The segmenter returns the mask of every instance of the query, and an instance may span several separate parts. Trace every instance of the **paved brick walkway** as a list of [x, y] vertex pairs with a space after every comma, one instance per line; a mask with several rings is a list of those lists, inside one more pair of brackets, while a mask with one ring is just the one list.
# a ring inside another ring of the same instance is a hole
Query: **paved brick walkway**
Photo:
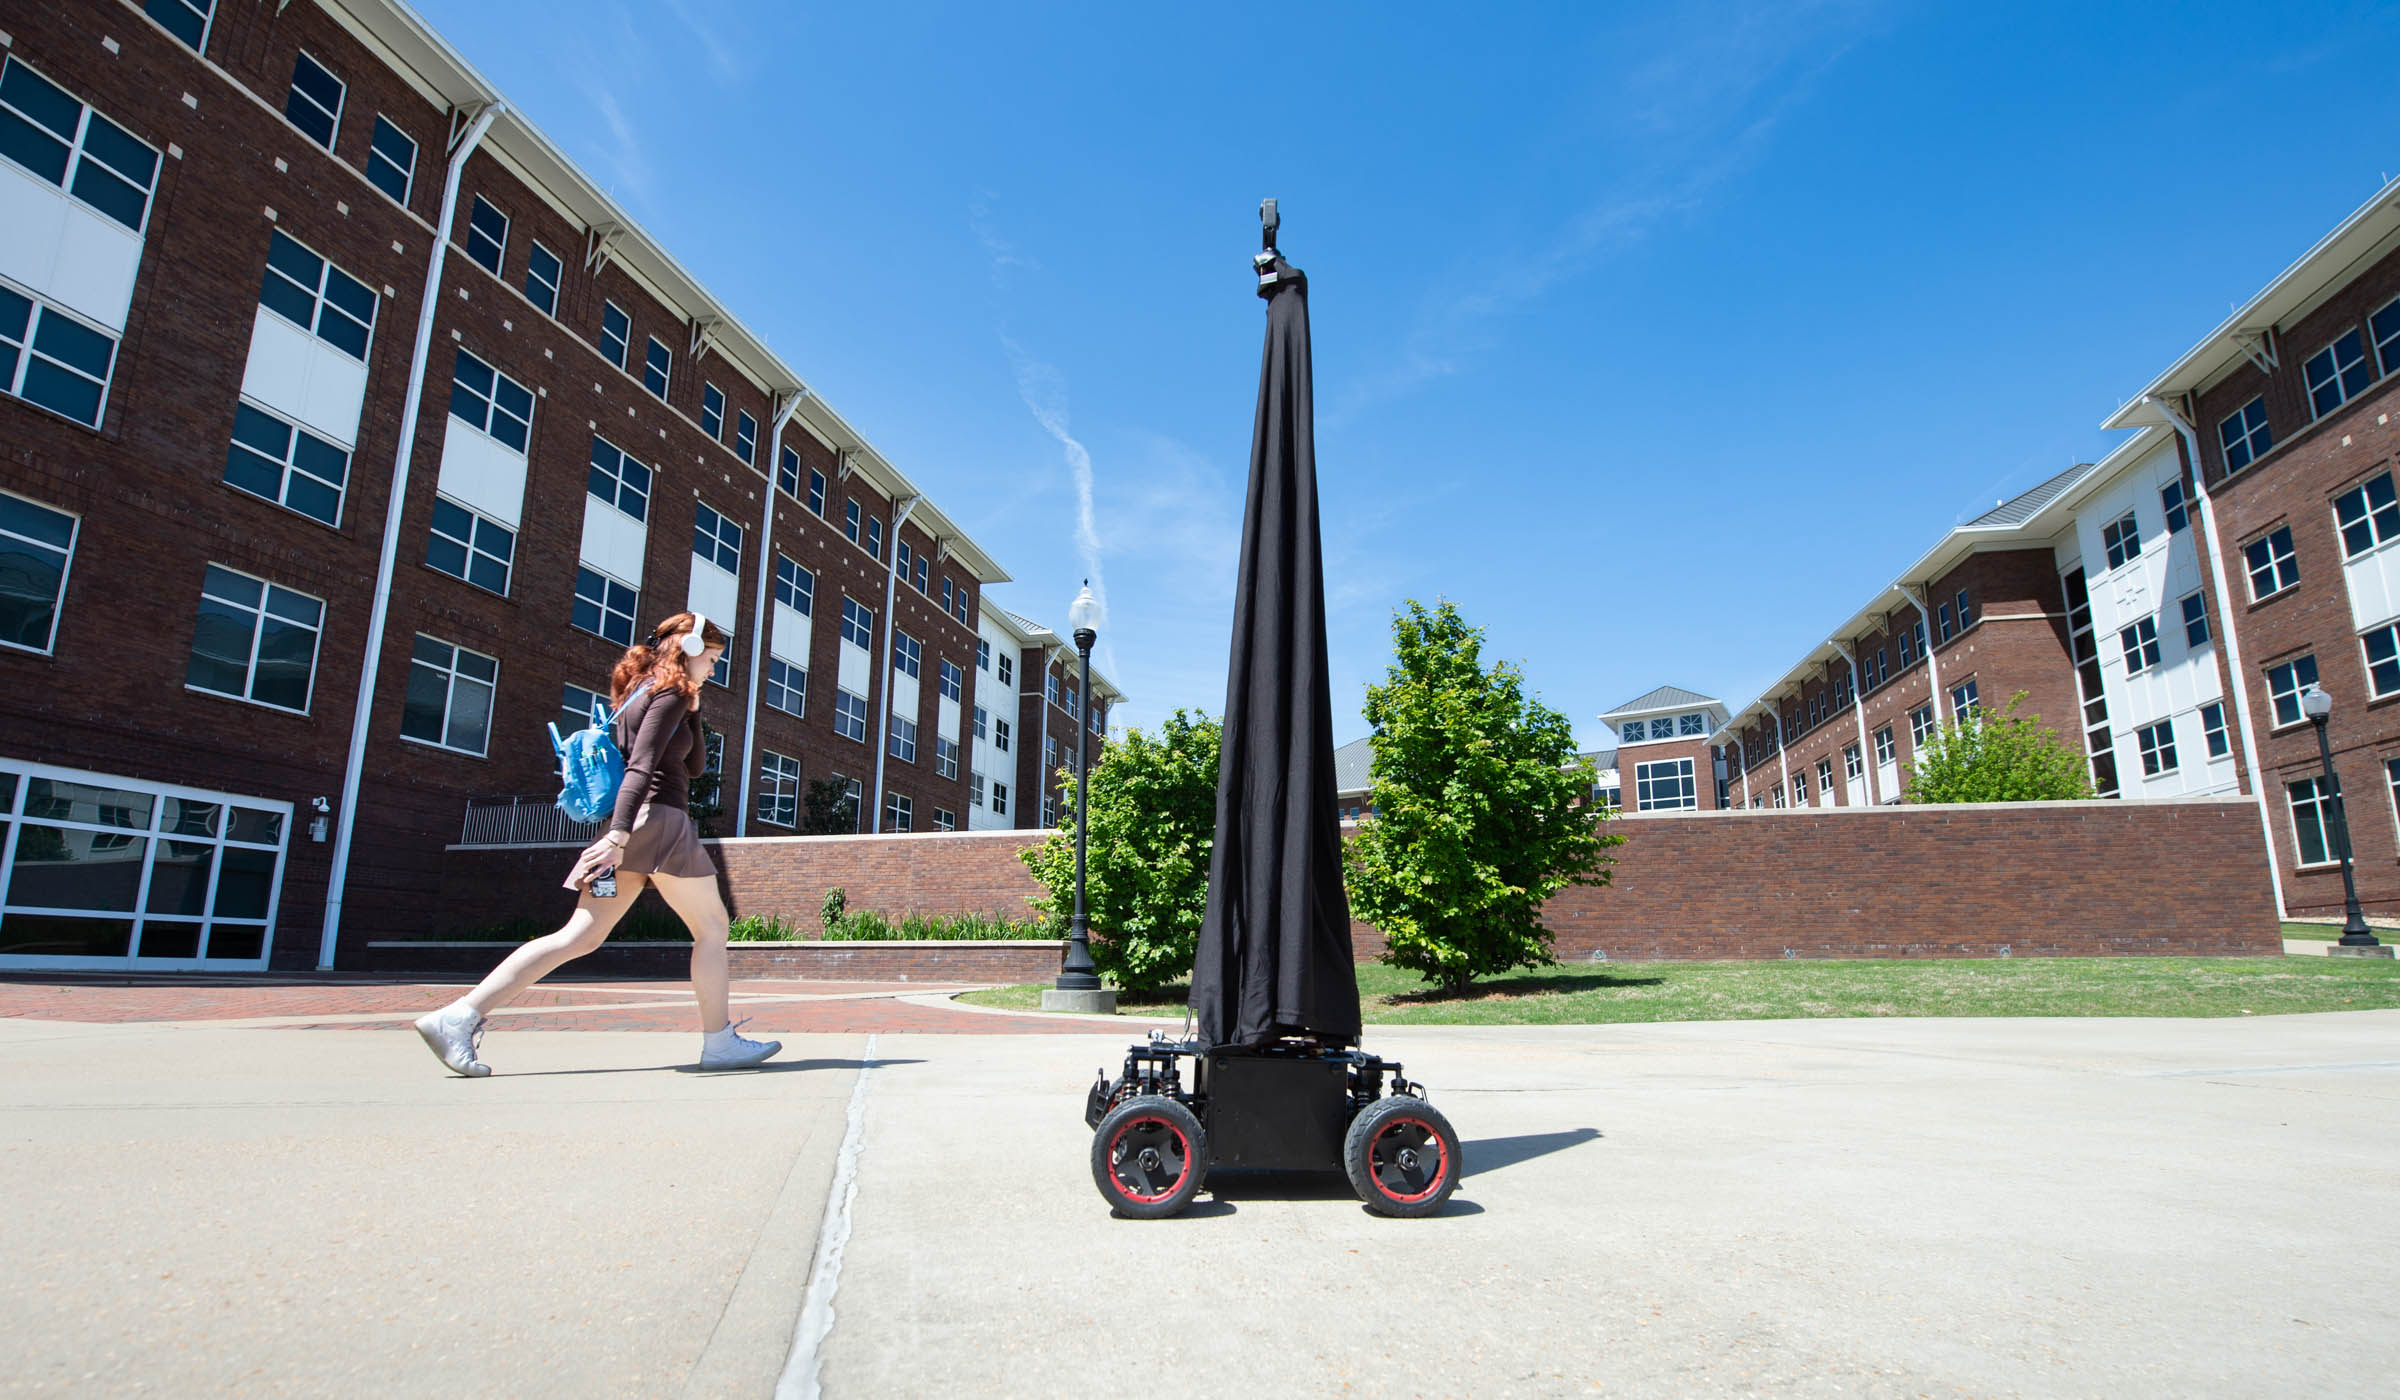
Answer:
[[[0, 1018], [107, 1023], [211, 1023], [267, 1028], [393, 1029], [456, 995], [465, 983], [393, 978], [165, 976], [136, 979], [15, 973], [0, 979]], [[1101, 1022], [989, 1013], [899, 1000], [962, 991], [968, 984], [746, 980], [733, 983], [734, 1016], [751, 1018], [746, 1034], [883, 1033], [1055, 1034], [1108, 1028]], [[494, 1031], [692, 1031], [697, 1025], [688, 985], [677, 982], [566, 982], [540, 984], [494, 1017]], [[1149, 1023], [1127, 1020], [1124, 1027], [1137, 1033]]]

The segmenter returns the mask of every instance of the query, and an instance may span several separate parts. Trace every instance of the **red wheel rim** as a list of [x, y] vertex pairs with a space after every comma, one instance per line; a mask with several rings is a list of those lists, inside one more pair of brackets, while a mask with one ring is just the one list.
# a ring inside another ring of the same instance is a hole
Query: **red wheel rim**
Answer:
[[[1188, 1139], [1176, 1124], [1163, 1117], [1148, 1115], [1126, 1119], [1111, 1138], [1108, 1153], [1110, 1179], [1120, 1195], [1129, 1202], [1146, 1205], [1160, 1203], [1172, 1197], [1192, 1172], [1192, 1155]], [[1174, 1168], [1161, 1188], [1152, 1179], [1155, 1171], [1170, 1165]]]
[[[1449, 1169], [1446, 1144], [1440, 1133], [1420, 1117], [1396, 1116], [1377, 1129], [1369, 1148], [1369, 1172], [1378, 1191], [1395, 1204], [1416, 1204], [1433, 1198], [1447, 1182]], [[1432, 1157], [1430, 1171], [1423, 1164], [1428, 1148]]]

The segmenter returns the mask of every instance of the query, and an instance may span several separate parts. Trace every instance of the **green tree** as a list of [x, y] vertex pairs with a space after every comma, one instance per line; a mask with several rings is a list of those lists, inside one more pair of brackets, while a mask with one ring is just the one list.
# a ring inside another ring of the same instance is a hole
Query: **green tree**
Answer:
[[853, 834], [858, 830], [857, 802], [850, 794], [846, 779], [834, 777], [810, 781], [805, 792], [802, 835]]
[[1972, 713], [1965, 721], [1946, 725], [1916, 752], [1904, 798], [1911, 804], [1937, 804], [2085, 799], [2094, 796], [2084, 756], [2033, 715], [2018, 713], [2027, 692], [2017, 691], [1997, 716]]
[[[1178, 710], [1160, 725], [1155, 737], [1134, 729], [1109, 737], [1090, 768], [1091, 812], [1087, 852], [1086, 904], [1093, 960], [1104, 979], [1127, 991], [1149, 992], [1188, 975], [1205, 906], [1214, 832], [1221, 726], [1219, 720]], [[1066, 933], [1074, 902], [1074, 829], [1083, 816], [1080, 790], [1070, 772], [1063, 778], [1058, 826], [1042, 844], [1024, 849], [1021, 857], [1047, 893], [1031, 902], [1058, 934]]]
[[1604, 886], [1610, 878], [1608, 849], [1624, 839], [1605, 830], [1606, 811], [1577, 804], [1595, 781], [1592, 765], [1577, 755], [1568, 719], [1524, 694], [1522, 670], [1503, 661], [1486, 670], [1479, 658], [1483, 632], [1467, 625], [1453, 605], [1443, 601], [1430, 611], [1413, 599], [1394, 619], [1395, 658], [1384, 683], [1368, 689], [1365, 716], [1375, 731], [1370, 811], [1346, 849], [1351, 909], [1387, 936], [1385, 960], [1456, 992], [1479, 976], [1550, 963], [1552, 935], [1541, 919], [1544, 902], [1568, 884]]

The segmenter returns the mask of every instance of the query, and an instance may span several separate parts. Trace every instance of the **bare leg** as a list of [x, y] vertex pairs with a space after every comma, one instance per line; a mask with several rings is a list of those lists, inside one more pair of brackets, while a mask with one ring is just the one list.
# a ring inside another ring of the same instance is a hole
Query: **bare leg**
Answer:
[[[617, 896], [603, 899], [584, 891], [572, 916], [559, 930], [528, 942], [513, 952], [461, 1000], [481, 1015], [509, 1001], [562, 964], [597, 949], [633, 903], [649, 878], [639, 873], [619, 869]], [[719, 955], [722, 968], [723, 923], [719, 924]]]
[[729, 1024], [728, 914], [713, 877], [681, 877], [658, 874], [650, 877], [663, 898], [686, 924], [694, 941], [690, 975], [704, 1033], [713, 1033]]

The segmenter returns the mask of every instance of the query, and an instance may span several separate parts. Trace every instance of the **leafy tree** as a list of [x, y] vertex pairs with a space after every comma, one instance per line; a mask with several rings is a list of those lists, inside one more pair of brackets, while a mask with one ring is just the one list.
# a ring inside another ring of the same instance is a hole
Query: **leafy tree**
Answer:
[[1482, 636], [1446, 601], [1431, 610], [1413, 599], [1394, 618], [1395, 659], [1383, 684], [1368, 688], [1365, 716], [1375, 728], [1371, 812], [1346, 848], [1351, 909], [1387, 936], [1386, 960], [1457, 992], [1476, 977], [1553, 962], [1541, 908], [1553, 894], [1571, 884], [1600, 886], [1610, 881], [1608, 849], [1624, 839], [1605, 830], [1606, 811], [1577, 804], [1594, 783], [1593, 766], [1577, 754], [1568, 719], [1525, 694], [1521, 669], [1503, 661], [1486, 670], [1479, 659]]
[[2084, 756], [2041, 722], [2038, 715], [2018, 713], [2027, 692], [2017, 691], [1997, 716], [1972, 713], [1965, 721], [1945, 726], [1916, 752], [1904, 798], [1911, 804], [1936, 804], [2084, 799], [2094, 797]]
[[808, 784], [805, 795], [802, 835], [854, 834], [858, 829], [857, 804], [850, 794], [846, 780], [837, 777], [813, 780]]
[[[1105, 979], [1126, 991], [1149, 992], [1189, 974], [1205, 906], [1215, 823], [1217, 779], [1222, 734], [1220, 721], [1179, 709], [1161, 724], [1155, 737], [1129, 729], [1105, 741], [1090, 771], [1091, 812], [1087, 854], [1086, 905], [1094, 963]], [[1059, 825], [1043, 843], [1022, 851], [1023, 860], [1048, 893], [1031, 901], [1059, 935], [1066, 933], [1074, 903], [1074, 829], [1083, 818], [1081, 791], [1070, 772], [1062, 782]]]

